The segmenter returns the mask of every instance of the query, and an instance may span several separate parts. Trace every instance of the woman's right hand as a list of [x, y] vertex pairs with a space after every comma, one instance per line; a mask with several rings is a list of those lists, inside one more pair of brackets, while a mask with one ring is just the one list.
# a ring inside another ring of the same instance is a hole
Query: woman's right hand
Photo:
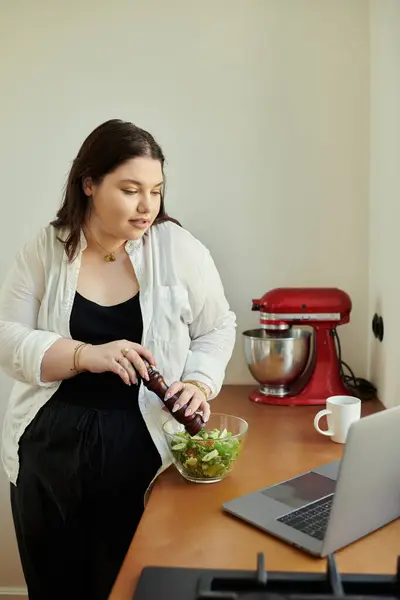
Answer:
[[147, 370], [142, 358], [146, 359], [150, 364], [155, 365], [155, 361], [153, 355], [149, 351], [139, 344], [123, 340], [100, 345], [87, 345], [83, 346], [79, 354], [78, 361], [79, 370], [88, 371], [94, 373], [112, 372], [120, 376], [127, 385], [138, 384], [137, 371], [143, 379], [149, 380]]

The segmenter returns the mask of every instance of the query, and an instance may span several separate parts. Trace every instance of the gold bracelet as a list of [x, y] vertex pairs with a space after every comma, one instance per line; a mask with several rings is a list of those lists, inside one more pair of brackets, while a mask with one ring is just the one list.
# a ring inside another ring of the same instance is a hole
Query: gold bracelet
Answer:
[[77, 359], [78, 359], [79, 352], [80, 352], [83, 347], [87, 345], [86, 343], [78, 343], [75, 348], [74, 350], [73, 361], [73, 368], [71, 368], [71, 371], [78, 373], [80, 372]]
[[209, 392], [207, 389], [204, 385], [199, 382], [195, 380], [184, 380], [183, 383], [186, 383], [191, 384], [197, 387], [204, 395], [206, 400], [208, 400], [209, 395], [211, 394], [211, 389]]
[[86, 372], [85, 371], [85, 369], [80, 369], [79, 364], [79, 360], [81, 352], [82, 351], [84, 347], [90, 346], [92, 344], [84, 343], [77, 349], [75, 356], [75, 365], [78, 373]]

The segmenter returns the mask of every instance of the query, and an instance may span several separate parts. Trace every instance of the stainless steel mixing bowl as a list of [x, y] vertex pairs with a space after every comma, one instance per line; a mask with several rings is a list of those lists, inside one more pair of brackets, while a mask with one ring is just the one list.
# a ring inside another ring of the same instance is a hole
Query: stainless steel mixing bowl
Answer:
[[249, 369], [253, 377], [263, 386], [262, 391], [279, 395], [284, 394], [286, 389], [302, 372], [307, 364], [311, 349], [312, 330], [298, 327], [294, 327], [279, 333], [269, 333], [262, 329], [247, 330], [243, 333], [245, 358]]

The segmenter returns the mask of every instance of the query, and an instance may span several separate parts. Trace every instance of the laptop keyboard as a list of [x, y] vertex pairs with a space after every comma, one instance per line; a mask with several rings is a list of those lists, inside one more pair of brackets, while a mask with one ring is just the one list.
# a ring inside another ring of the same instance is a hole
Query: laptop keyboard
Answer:
[[281, 517], [277, 520], [299, 531], [307, 534], [314, 538], [322, 541], [324, 537], [326, 529], [334, 495], [332, 494], [324, 498], [287, 514]]

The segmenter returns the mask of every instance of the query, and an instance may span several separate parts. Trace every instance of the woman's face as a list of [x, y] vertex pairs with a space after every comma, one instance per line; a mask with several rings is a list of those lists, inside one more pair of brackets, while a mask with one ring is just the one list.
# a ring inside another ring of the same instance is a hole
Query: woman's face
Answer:
[[114, 171], [104, 177], [100, 184], [94, 184], [89, 178], [85, 180], [83, 188], [86, 195], [91, 197], [91, 203], [90, 226], [94, 226], [104, 235], [120, 240], [135, 240], [141, 238], [157, 217], [160, 207], [163, 178], [161, 163], [157, 160], [146, 157], [132, 159], [121, 165]]

